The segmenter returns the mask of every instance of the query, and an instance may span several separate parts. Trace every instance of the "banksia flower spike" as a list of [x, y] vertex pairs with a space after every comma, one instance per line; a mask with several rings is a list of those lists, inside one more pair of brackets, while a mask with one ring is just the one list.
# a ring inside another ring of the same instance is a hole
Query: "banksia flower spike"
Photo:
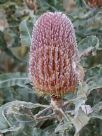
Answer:
[[91, 7], [93, 8], [96, 7], [102, 7], [102, 0], [86, 0], [87, 4]]
[[56, 12], [52, 13], [53, 12], [47, 12], [42, 15], [36, 22], [33, 29], [32, 36], [32, 44], [30, 48], [30, 52], [29, 71], [29, 75], [34, 87], [37, 91], [43, 92], [45, 94], [51, 95], [57, 97], [61, 97], [65, 94], [71, 91], [75, 91], [79, 79], [77, 78], [79, 77], [76, 66], [79, 60], [76, 41], [75, 32], [73, 26], [73, 25], [68, 17], [64, 14], [60, 12]]

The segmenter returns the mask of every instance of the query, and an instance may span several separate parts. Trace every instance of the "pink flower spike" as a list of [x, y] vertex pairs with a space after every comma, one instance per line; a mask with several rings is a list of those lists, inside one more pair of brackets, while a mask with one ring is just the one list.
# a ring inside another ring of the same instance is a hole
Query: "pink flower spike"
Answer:
[[42, 92], [45, 94], [53, 95], [59, 97], [60, 97], [67, 93], [71, 91], [75, 91], [78, 81], [78, 73], [76, 69], [76, 66], [79, 59], [78, 55], [77, 46], [74, 28], [72, 23], [68, 17], [64, 14], [60, 12], [47, 12], [40, 16], [39, 18], [34, 25], [32, 33], [32, 44], [30, 48], [29, 67], [29, 72], [30, 78], [33, 83], [34, 88], [38, 91]]

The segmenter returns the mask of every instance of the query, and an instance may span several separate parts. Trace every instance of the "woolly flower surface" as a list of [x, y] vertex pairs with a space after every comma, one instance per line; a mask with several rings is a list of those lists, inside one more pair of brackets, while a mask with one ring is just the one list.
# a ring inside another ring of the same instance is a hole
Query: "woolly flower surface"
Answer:
[[76, 68], [76, 66], [78, 58], [78, 54], [76, 44], [75, 32], [73, 26], [73, 25], [68, 17], [64, 14], [60, 12], [47, 12], [40, 16], [38, 20], [36, 22], [33, 28], [32, 35], [32, 44], [30, 50], [29, 69], [29, 75], [35, 89], [46, 94], [57, 96], [59, 97], [69, 92], [70, 91], [75, 91], [76, 86], [78, 81], [78, 74]]

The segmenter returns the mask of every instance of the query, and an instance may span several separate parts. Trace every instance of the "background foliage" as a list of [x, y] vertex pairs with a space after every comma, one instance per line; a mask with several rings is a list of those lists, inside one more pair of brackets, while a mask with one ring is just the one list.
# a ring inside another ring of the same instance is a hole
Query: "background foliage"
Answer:
[[[74, 130], [80, 131], [80, 136], [102, 136], [102, 74], [102, 14], [102, 8], [91, 8], [82, 1], [84, 0], [62, 0], [4, 0], [0, 0], [0, 106], [0, 130], [1, 136], [37, 136], [69, 136], [73, 136], [76, 131]], [[62, 11], [68, 15], [71, 19], [74, 25], [76, 33], [77, 39], [78, 47], [80, 54], [84, 51], [93, 50], [89, 54], [84, 57], [82, 57], [81, 64], [84, 68], [85, 72], [85, 79], [86, 83], [83, 83], [83, 90], [80, 94], [80, 90], [79, 92], [80, 95], [73, 94], [69, 94], [65, 96], [65, 100], [73, 101], [77, 109], [84, 99], [86, 104], [91, 105], [93, 110], [92, 114], [89, 116], [84, 115], [80, 110], [78, 115], [78, 119], [82, 120], [83, 124], [78, 125], [78, 120], [73, 121], [75, 126], [71, 126], [69, 122], [64, 121], [64, 123], [60, 124], [54, 120], [50, 120], [39, 122], [35, 122], [31, 115], [30, 110], [34, 114], [43, 108], [39, 105], [34, 105], [34, 103], [49, 104], [49, 98], [46, 96], [37, 96], [31, 84], [28, 79], [28, 61], [29, 47], [31, 44], [31, 34], [33, 25], [36, 20], [40, 15], [47, 11]], [[82, 94], [82, 101], [75, 99]], [[88, 121], [85, 123], [86, 119]]]

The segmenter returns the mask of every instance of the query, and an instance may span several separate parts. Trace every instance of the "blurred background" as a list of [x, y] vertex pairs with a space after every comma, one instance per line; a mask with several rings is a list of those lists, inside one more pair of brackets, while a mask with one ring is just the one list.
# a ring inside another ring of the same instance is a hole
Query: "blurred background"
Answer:
[[[84, 49], [88, 49], [93, 48], [92, 52], [87, 56], [82, 58], [81, 63], [86, 73], [85, 79], [90, 80], [90, 77], [94, 79], [94, 83], [95, 87], [90, 85], [91, 86], [91, 90], [88, 96], [88, 99], [86, 103], [92, 106], [102, 101], [102, 62], [102, 0], [0, 0], [0, 106], [12, 101], [17, 100], [35, 103], [37, 102], [45, 104], [49, 103], [48, 97], [37, 96], [33, 90], [31, 85], [28, 80], [28, 70], [29, 52], [29, 48], [31, 44], [31, 37], [32, 29], [33, 25], [38, 17], [42, 14], [47, 11], [61, 11], [65, 13], [71, 19], [73, 23], [75, 28], [78, 46], [80, 54]], [[102, 120], [94, 118], [80, 131], [80, 136], [102, 136]], [[28, 136], [40, 136], [37, 131], [32, 134], [25, 131], [25, 133], [21, 132], [19, 133], [14, 133], [8, 132], [4, 134], [1, 134], [1, 136]], [[48, 126], [54, 124], [51, 122], [47, 122], [41, 125], [41, 129], [44, 130]], [[102, 119], [102, 108], [100, 114]], [[3, 124], [1, 117], [0, 123]], [[87, 71], [91, 69], [93, 71]], [[2, 124], [1, 126], [0, 130], [2, 128]], [[43, 135], [42, 131], [41, 135]], [[73, 133], [69, 135], [73, 135]]]

